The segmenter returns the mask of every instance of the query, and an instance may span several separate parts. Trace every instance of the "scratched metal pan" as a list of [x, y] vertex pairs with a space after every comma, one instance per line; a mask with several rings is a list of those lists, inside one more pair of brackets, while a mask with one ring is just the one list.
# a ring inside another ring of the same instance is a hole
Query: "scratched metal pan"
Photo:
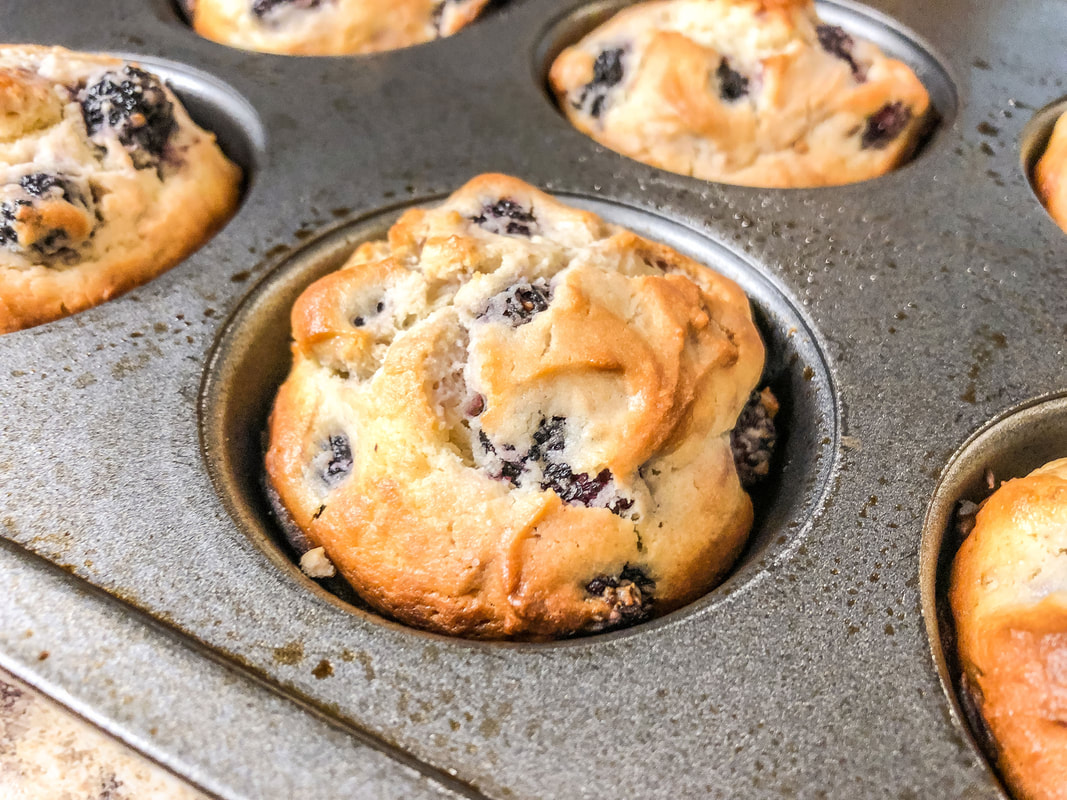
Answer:
[[[182, 265], [120, 299], [55, 323], [0, 338], [0, 663], [195, 784], [220, 797], [727, 798], [1000, 797], [1001, 790], [957, 707], [936, 621], [936, 577], [942, 536], [921, 534], [938, 480], [961, 445], [1007, 410], [1062, 390], [1067, 240], [1036, 202], [1026, 173], [1048, 134], [1040, 109], [1065, 97], [1067, 8], [1060, 0], [822, 2], [821, 14], [911, 63], [929, 88], [941, 119], [912, 163], [876, 181], [836, 188], [772, 191], [714, 184], [665, 173], [605, 150], [569, 127], [543, 89], [547, 59], [623, 3], [574, 0], [510, 0], [453, 38], [371, 57], [296, 58], [241, 52], [197, 38], [167, 0], [51, 0], [0, 4], [4, 38], [134, 55], [164, 74], [249, 174], [242, 208], [226, 228]], [[273, 392], [287, 369], [286, 310], [300, 290], [413, 204], [432, 202], [481, 171], [506, 171], [681, 249], [743, 283], [771, 351], [766, 378], [782, 398], [784, 438], [749, 547], [725, 584], [689, 607], [628, 631], [549, 644], [481, 644], [416, 632], [361, 609], [352, 597], [302, 577], [260, 490], [259, 438]]]

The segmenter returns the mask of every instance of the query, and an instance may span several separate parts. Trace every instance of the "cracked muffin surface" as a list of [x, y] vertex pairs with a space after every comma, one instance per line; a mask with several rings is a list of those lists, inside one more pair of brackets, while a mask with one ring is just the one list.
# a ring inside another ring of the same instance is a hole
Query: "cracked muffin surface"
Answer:
[[[364, 600], [398, 620], [439, 632], [476, 637], [540, 638], [606, 629], [672, 610], [699, 597], [720, 581], [741, 550], [753, 521], [752, 504], [740, 480], [730, 437], [761, 376], [765, 352], [745, 294], [731, 281], [669, 248], [564, 204], [513, 177], [483, 174], [434, 209], [406, 211], [384, 240], [362, 244], [343, 268], [310, 285], [292, 309], [293, 367], [276, 398], [269, 425], [268, 478], [287, 514], [313, 547], [321, 547]], [[766, 408], [740, 463], [767, 445], [752, 439], [767, 432]]]
[[231, 216], [239, 199], [241, 171], [222, 154], [212, 134], [195, 125], [163, 80], [134, 64], [113, 58], [33, 45], [9, 45], [0, 47], [0, 334], [54, 320], [105, 301], [158, 275], [193, 251]]
[[224, 44], [250, 50], [291, 55], [336, 55], [369, 53], [401, 48], [452, 35], [474, 20], [489, 0], [186, 0], [185, 7], [192, 25], [199, 34]]
[[1044, 153], [1038, 163], [1034, 172], [1035, 186], [1039, 196], [1053, 219], [1067, 233], [1067, 111], [1060, 116], [1055, 125], [1050, 139]]
[[785, 188], [844, 184], [874, 178], [894, 168], [913, 151], [929, 108], [928, 93], [908, 65], [884, 55], [877, 46], [819, 20], [811, 0], [657, 0], [628, 7], [560, 54], [550, 69], [549, 81], [562, 110], [576, 128], [612, 150], [653, 166], [703, 179], [742, 185]]
[[968, 703], [979, 713], [993, 740], [994, 759], [1015, 797], [1030, 800], [1062, 800], [1067, 797], [1067, 458], [1051, 462], [1023, 478], [1007, 481], [977, 508], [963, 509], [968, 518], [976, 512], [971, 529], [953, 561], [949, 597], [956, 628], [958, 650]]

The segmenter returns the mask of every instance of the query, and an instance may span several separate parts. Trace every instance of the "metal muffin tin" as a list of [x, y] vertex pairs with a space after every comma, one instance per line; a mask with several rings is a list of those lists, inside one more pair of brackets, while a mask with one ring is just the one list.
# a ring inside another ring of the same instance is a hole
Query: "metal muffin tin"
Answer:
[[[0, 338], [0, 663], [205, 790], [222, 797], [812, 797], [1000, 797], [999, 786], [942, 683], [935, 586], [941, 535], [921, 530], [939, 475], [972, 432], [1017, 403], [1064, 388], [1067, 240], [1036, 202], [1024, 170], [1047, 127], [1023, 132], [1035, 111], [1065, 94], [1067, 6], [1057, 0], [1000, 3], [877, 0], [871, 8], [837, 0], [820, 4], [821, 14], [910, 61], [927, 84], [943, 119], [914, 162], [874, 182], [836, 188], [770, 191], [707, 183], [658, 171], [609, 152], [570, 128], [542, 87], [547, 57], [618, 3], [511, 0], [451, 39], [372, 57], [292, 58], [242, 52], [199, 39], [166, 0], [53, 0], [0, 4], [5, 39], [129, 54], [165, 75], [250, 174], [243, 207], [227, 228], [181, 265], [118, 300], [55, 323]], [[766, 376], [785, 400], [785, 441], [749, 547], [728, 582], [688, 608], [628, 631], [550, 644], [489, 644], [429, 636], [360, 610], [297, 572], [258, 491], [258, 433], [286, 363], [285, 306], [303, 286], [413, 203], [430, 202], [482, 171], [508, 172], [689, 252], [743, 282], [773, 354]]]

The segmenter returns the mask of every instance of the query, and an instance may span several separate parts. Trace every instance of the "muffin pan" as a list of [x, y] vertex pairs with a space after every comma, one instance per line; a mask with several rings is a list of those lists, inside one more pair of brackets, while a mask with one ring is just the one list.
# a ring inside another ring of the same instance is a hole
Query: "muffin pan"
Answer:
[[[1, 581], [0, 663], [200, 786], [221, 797], [777, 797], [1000, 797], [998, 784], [941, 683], [930, 561], [940, 550], [922, 524], [942, 470], [973, 431], [1023, 401], [1061, 390], [1067, 295], [1060, 291], [1067, 240], [1036, 202], [1020, 162], [1032, 113], [1065, 93], [1061, 52], [1067, 9], [1055, 0], [1025, 0], [1008, 8], [959, 0], [820, 4], [823, 17], [873, 39], [920, 71], [943, 119], [915, 161], [878, 180], [839, 188], [769, 191], [706, 183], [658, 171], [604, 150], [571, 128], [550, 104], [541, 81], [546, 55], [591, 6], [578, 0], [510, 0], [450, 39], [377, 56], [321, 59], [251, 54], [201, 40], [165, 0], [0, 5], [0, 21], [9, 39], [128, 54], [160, 69], [251, 175], [243, 206], [229, 226], [184, 263], [124, 297], [55, 323], [0, 338]], [[423, 634], [361, 611], [299, 574], [264, 511], [254, 439], [285, 367], [286, 305], [305, 284], [413, 203], [432, 202], [485, 170], [508, 172], [697, 255], [746, 285], [772, 350], [770, 379], [786, 398], [786, 442], [751, 545], [727, 583], [690, 607], [631, 630], [544, 645], [484, 644]]]

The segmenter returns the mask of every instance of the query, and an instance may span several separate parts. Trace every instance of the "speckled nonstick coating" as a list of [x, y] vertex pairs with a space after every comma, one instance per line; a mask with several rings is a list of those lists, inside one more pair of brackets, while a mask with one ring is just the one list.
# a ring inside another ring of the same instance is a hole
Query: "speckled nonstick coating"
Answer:
[[[1067, 240], [1035, 201], [1021, 163], [1022, 132], [1035, 110], [1065, 95], [1067, 6], [1057, 0], [1015, 2], [875, 0], [872, 11], [837, 2], [822, 4], [824, 15], [915, 59], [945, 116], [941, 128], [913, 164], [874, 182], [831, 189], [767, 191], [705, 183], [657, 171], [606, 151], [567, 126], [541, 87], [548, 36], [573, 34], [577, 26], [553, 21], [586, 6], [577, 0], [511, 0], [453, 39], [375, 57], [301, 59], [245, 53], [198, 39], [165, 0], [49, 0], [0, 4], [3, 38], [140, 55], [174, 82], [200, 121], [218, 129], [231, 153], [253, 169], [244, 206], [225, 230], [182, 265], [127, 296], [65, 320], [0, 339], [0, 663], [206, 789], [222, 797], [759, 798], [996, 798], [1001, 790], [942, 686], [922, 613], [919, 560], [924, 512], [950, 455], [988, 420], [1026, 399], [1064, 388]], [[256, 492], [255, 433], [285, 366], [284, 302], [361, 238], [379, 233], [403, 206], [438, 198], [484, 170], [508, 172], [695, 253], [745, 283], [775, 354], [769, 376], [786, 398], [786, 443], [751, 546], [727, 584], [689, 608], [629, 631], [548, 645], [480, 644], [421, 634], [355, 609], [298, 574]], [[880, 11], [932, 44], [936, 58], [899, 38]]]

